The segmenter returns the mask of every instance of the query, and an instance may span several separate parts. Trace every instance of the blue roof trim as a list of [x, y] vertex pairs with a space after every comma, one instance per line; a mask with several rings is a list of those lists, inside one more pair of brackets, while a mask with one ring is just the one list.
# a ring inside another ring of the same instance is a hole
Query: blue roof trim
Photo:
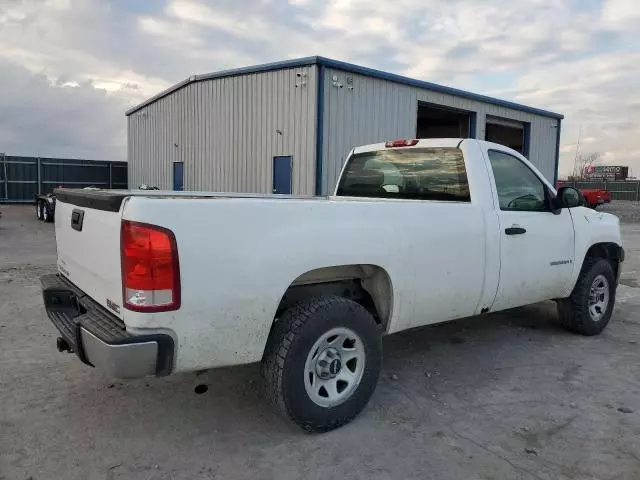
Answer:
[[558, 179], [560, 155], [560, 151], [561, 129], [561, 118], [558, 121], [557, 127], [556, 150], [555, 166], [553, 183], [553, 187], [556, 188], [557, 181]]
[[325, 67], [320, 64], [317, 73], [318, 77], [317, 81], [318, 87], [317, 93], [316, 132], [316, 180], [315, 189], [316, 195], [322, 195], [323, 183], [323, 155], [324, 133], [324, 107], [325, 103], [324, 99], [325, 77]]
[[206, 74], [194, 75], [153, 96], [147, 100], [136, 106], [131, 108], [124, 113], [128, 116], [156, 101], [182, 88], [191, 83], [206, 80], [237, 76], [255, 73], [261, 73], [290, 68], [294, 68], [314, 65], [318, 64], [318, 57], [313, 56], [298, 59], [288, 60], [264, 64], [246, 67], [225, 70]]
[[513, 102], [499, 99], [454, 88], [444, 86], [391, 73], [351, 64], [322, 57], [318, 57], [318, 62], [330, 67], [362, 75], [426, 89], [440, 93], [448, 94], [512, 109], [525, 112], [558, 119], [565, 118], [561, 114], [523, 105]]
[[203, 75], [194, 75], [145, 101], [137, 106], [130, 109], [126, 112], [127, 116], [169, 94], [191, 83], [204, 80], [272, 71], [287, 68], [293, 68], [313, 65], [315, 64], [344, 71], [425, 89], [507, 108], [551, 118], [564, 119], [564, 115], [516, 103], [458, 89], [444, 86], [391, 73], [360, 66], [319, 56], [313, 56], [296, 59], [222, 71]]
[[469, 115], [469, 130], [468, 137], [471, 138], [475, 139], [477, 135], [477, 113], [472, 111]]
[[524, 122], [523, 125], [524, 129], [523, 130], [523, 156], [528, 159], [530, 158], [530, 152], [531, 130], [531, 124], [528, 122]]
[[140, 104], [127, 110], [124, 116], [128, 116], [156, 101], [182, 88], [192, 82], [193, 76], [186, 79], [151, 97]]

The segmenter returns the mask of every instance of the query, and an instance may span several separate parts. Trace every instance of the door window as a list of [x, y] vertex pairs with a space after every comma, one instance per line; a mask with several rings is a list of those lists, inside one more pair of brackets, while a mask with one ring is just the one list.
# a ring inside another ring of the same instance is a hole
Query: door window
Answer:
[[532, 170], [519, 159], [507, 153], [491, 149], [488, 154], [493, 172], [499, 200], [500, 209], [510, 211], [548, 211], [547, 190], [544, 184]]

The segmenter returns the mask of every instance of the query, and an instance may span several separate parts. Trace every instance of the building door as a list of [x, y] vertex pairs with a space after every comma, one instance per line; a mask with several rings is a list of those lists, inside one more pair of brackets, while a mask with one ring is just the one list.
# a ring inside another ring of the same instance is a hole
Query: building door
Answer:
[[183, 188], [184, 174], [184, 162], [173, 162], [173, 191], [183, 191], [184, 187]]
[[273, 158], [273, 193], [278, 194], [292, 194], [292, 156], [277, 156]]
[[476, 113], [422, 102], [418, 102], [416, 126], [416, 138], [475, 138], [476, 132]]
[[529, 157], [529, 135], [530, 125], [525, 123], [491, 116], [486, 116], [485, 140], [504, 145], [516, 151], [526, 157]]

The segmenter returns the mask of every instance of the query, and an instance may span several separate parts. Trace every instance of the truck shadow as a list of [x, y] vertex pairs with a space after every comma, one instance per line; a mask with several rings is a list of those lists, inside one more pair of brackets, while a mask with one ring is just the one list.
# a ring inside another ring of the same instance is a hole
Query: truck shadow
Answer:
[[[79, 417], [86, 415], [99, 417], [104, 428], [103, 433], [120, 436], [124, 430], [142, 440], [167, 429], [190, 436], [207, 435], [223, 438], [227, 435], [240, 436], [247, 435], [251, 442], [272, 441], [274, 437], [287, 437], [293, 434], [303, 434], [298, 429], [281, 420], [268, 406], [261, 392], [259, 365], [251, 365], [209, 371], [204, 379], [192, 374], [132, 381], [114, 381], [101, 377], [97, 371], [90, 372], [97, 384], [93, 395], [73, 391], [73, 403], [66, 403], [78, 426], [83, 424]], [[555, 307], [548, 303], [407, 331], [384, 339], [384, 364], [378, 389], [365, 415], [384, 415], [385, 406], [398, 402], [399, 390], [403, 398], [432, 398], [437, 387], [439, 395], [446, 393], [447, 384], [455, 389], [467, 381], [476, 387], [495, 381], [495, 375], [506, 368], [526, 367], [533, 363], [528, 351], [563, 342], [572, 337], [554, 323]], [[208, 391], [200, 395], [194, 393], [195, 386], [202, 383], [208, 384]]]
[[[66, 429], [59, 439], [55, 433], [50, 440], [52, 445], [64, 441], [68, 451], [83, 449], [90, 464], [114, 462], [123, 478], [146, 478], [147, 470], [160, 467], [170, 459], [172, 471], [193, 472], [204, 465], [229, 478], [243, 471], [248, 478], [260, 472], [267, 478], [278, 476], [280, 465], [289, 465], [300, 473], [308, 462], [324, 463], [326, 454], [348, 469], [352, 461], [339, 445], [361, 445], [366, 438], [367, 449], [358, 451], [358, 462], [374, 461], [367, 452], [393, 452], [388, 446], [418, 436], [423, 447], [463, 430], [473, 429], [474, 435], [504, 435], [503, 429], [545, 409], [548, 403], [569, 407], [571, 392], [581, 388], [584, 355], [593, 356], [599, 345], [609, 343], [569, 334], [556, 324], [555, 306], [550, 302], [513, 310], [409, 331], [385, 338], [383, 371], [376, 392], [364, 412], [350, 425], [325, 435], [308, 435], [273, 412], [261, 392], [259, 365], [213, 370], [206, 379], [209, 389], [205, 394], [194, 394], [194, 387], [205, 380], [192, 374], [116, 383], [89, 370], [57, 395], [55, 413]], [[446, 450], [447, 461], [455, 461], [459, 449]], [[386, 461], [393, 462], [393, 453], [384, 453]]]

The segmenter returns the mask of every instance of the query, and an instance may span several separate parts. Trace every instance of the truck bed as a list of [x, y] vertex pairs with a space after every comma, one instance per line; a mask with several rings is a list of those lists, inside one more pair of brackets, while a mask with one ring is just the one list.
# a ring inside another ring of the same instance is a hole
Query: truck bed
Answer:
[[272, 199], [276, 198], [306, 200], [316, 200], [329, 197], [286, 195], [281, 195], [242, 193], [225, 193], [186, 191], [154, 190], [93, 190], [89, 191], [80, 189], [56, 189], [55, 193], [58, 200], [78, 206], [102, 210], [115, 212], [119, 211], [123, 200], [128, 197], [176, 198], [210, 198], [214, 199], [229, 198], [252, 198], [256, 199], [265, 198]]
[[[422, 312], [428, 308], [432, 321], [465, 315], [476, 308], [480, 299], [485, 268], [485, 226], [481, 206], [456, 202], [421, 202], [368, 198], [332, 198], [215, 193], [151, 191], [92, 191], [60, 190], [58, 194], [59, 211], [55, 218], [60, 273], [102, 306], [124, 321], [128, 330], [146, 334], [160, 326], [174, 332], [182, 353], [176, 364], [177, 371], [254, 362], [261, 358], [269, 328], [283, 294], [303, 274], [334, 265], [377, 265], [395, 279], [394, 284], [403, 295], [403, 307], [395, 309], [389, 330], [409, 328], [424, 319]], [[120, 225], [125, 221], [159, 226], [174, 233], [178, 251], [182, 298], [179, 312], [141, 313], [123, 308]], [[413, 274], [406, 275], [407, 267], [412, 271], [444, 272], [445, 277], [435, 274], [427, 286], [416, 283]], [[75, 230], [71, 225], [74, 210], [83, 212], [84, 220], [82, 231]], [[464, 272], [453, 272], [450, 267], [451, 256], [468, 266]], [[416, 292], [428, 287], [438, 302], [428, 302]], [[434, 258], [423, 256], [426, 247], [442, 253]]]

